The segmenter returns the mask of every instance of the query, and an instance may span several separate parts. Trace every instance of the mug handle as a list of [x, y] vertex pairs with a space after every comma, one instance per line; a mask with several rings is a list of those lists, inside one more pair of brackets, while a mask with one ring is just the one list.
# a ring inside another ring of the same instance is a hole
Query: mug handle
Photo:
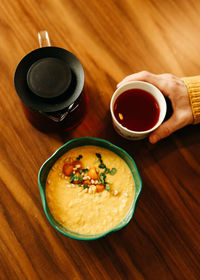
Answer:
[[43, 31], [38, 32], [38, 36], [39, 44], [40, 48], [45, 47], [50, 47], [51, 45], [48, 32], [47, 30], [43, 30]]

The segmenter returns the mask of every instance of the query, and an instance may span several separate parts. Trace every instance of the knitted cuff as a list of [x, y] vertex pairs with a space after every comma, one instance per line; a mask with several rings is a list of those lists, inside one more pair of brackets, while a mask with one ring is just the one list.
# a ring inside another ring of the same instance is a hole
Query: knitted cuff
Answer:
[[188, 90], [189, 98], [190, 96], [190, 101], [192, 109], [194, 120], [194, 124], [200, 123], [200, 76], [194, 76], [192, 77], [187, 77], [181, 78], [184, 82]]

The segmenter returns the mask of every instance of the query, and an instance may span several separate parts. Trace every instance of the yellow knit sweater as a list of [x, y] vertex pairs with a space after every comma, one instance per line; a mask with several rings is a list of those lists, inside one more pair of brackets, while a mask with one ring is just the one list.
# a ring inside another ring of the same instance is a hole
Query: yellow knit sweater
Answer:
[[195, 76], [191, 77], [186, 77], [182, 78], [188, 90], [189, 98], [190, 96], [190, 101], [192, 109], [194, 120], [194, 124], [200, 123], [200, 76]]

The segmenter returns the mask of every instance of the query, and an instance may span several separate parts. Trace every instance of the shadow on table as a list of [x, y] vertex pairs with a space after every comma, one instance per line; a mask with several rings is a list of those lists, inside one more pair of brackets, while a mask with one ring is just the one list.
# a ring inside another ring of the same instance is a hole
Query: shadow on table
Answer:
[[[162, 159], [174, 152], [182, 148], [186, 148], [190, 149], [191, 148], [195, 150], [195, 147], [200, 144], [200, 125], [190, 125], [179, 130], [174, 133], [168, 137], [159, 141], [158, 143], [154, 144], [149, 143], [148, 138], [142, 140], [134, 141], [127, 140], [123, 138], [115, 132], [114, 128], [113, 128], [111, 119], [110, 112], [108, 112], [105, 118], [105, 127], [103, 131], [99, 132], [98, 137], [105, 139], [122, 148], [128, 152], [136, 162], [138, 164], [142, 163], [142, 167], [147, 167], [153, 163], [158, 162]], [[147, 160], [151, 158], [155, 160]]]
[[[124, 149], [135, 161], [139, 169], [148, 167], [154, 164], [158, 164], [160, 160], [170, 156], [174, 152], [176, 152], [183, 148], [191, 149], [195, 153], [196, 146], [200, 144], [200, 125], [191, 125], [183, 128], [164, 139], [155, 144], [150, 144], [147, 138], [137, 141], [133, 141], [127, 140], [123, 138], [117, 134], [113, 127], [110, 112], [108, 110], [103, 121], [104, 125], [102, 130], [95, 134], [95, 137], [101, 138], [107, 140], [120, 147]], [[72, 139], [72, 132], [61, 132], [63, 133], [49, 134], [49, 136], [61, 141], [64, 143], [63, 144]]]

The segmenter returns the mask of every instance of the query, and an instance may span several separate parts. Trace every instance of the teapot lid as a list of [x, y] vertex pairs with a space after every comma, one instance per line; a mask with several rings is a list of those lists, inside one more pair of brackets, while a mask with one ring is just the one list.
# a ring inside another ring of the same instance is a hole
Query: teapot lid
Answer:
[[82, 92], [84, 83], [84, 71], [82, 65], [75, 55], [68, 51], [61, 48], [48, 46], [37, 49], [28, 54], [21, 60], [16, 69], [14, 79], [15, 88], [19, 96], [25, 105], [35, 110], [45, 112], [55, 112], [63, 109], [74, 103], [77, 98], [79, 97]]
[[36, 61], [30, 68], [27, 73], [27, 83], [29, 88], [32, 92], [40, 97], [49, 99], [57, 97], [63, 94], [68, 88], [71, 82], [71, 71], [69, 67], [61, 60], [56, 58], [43, 58]]

